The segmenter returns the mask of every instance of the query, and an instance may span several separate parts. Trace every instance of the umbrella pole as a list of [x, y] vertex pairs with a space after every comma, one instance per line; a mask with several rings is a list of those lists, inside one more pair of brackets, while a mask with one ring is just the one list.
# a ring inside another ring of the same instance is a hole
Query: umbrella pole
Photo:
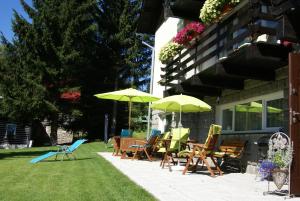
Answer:
[[[178, 154], [180, 152], [181, 146], [181, 127], [182, 129], [181, 119], [182, 107], [180, 104], [180, 109], [179, 124], [179, 145]], [[180, 160], [178, 156], [178, 161], [177, 164], [179, 168], [180, 165]]]
[[131, 127], [131, 108], [132, 104], [131, 99], [130, 97], [129, 106], [129, 117], [128, 119], [129, 131]]

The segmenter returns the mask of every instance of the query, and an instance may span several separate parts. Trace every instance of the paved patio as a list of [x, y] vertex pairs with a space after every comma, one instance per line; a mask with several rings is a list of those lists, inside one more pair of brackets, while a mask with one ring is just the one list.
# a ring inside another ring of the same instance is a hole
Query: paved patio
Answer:
[[[284, 200], [284, 196], [270, 195], [263, 196], [263, 192], [267, 190], [267, 181], [255, 181], [255, 175], [251, 174], [247, 174], [235, 173], [227, 174], [213, 178], [207, 174], [193, 173], [187, 173], [186, 175], [182, 175], [182, 171], [177, 168], [170, 172], [167, 168], [163, 169], [159, 166], [159, 161], [150, 162], [145, 160], [120, 159], [120, 157], [112, 156], [112, 153], [99, 152], [98, 154], [104, 158], [126, 175], [133, 181], [145, 189], [158, 199], [164, 201], [172, 201], [176, 200], [185, 201], [197, 201], [199, 200], [212, 201], [275, 201]], [[274, 183], [270, 183], [271, 190], [275, 189]], [[296, 200], [300, 201], [300, 198], [293, 198], [292, 201]]]

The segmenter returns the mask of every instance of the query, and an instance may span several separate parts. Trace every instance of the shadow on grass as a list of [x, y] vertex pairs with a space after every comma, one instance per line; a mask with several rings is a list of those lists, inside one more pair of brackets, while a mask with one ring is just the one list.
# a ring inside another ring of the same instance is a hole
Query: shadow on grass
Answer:
[[0, 153], [0, 160], [3, 159], [8, 158], [12, 158], [16, 157], [21, 158], [31, 158], [33, 157], [42, 155], [51, 151], [58, 151], [56, 150], [44, 150], [42, 151], [29, 151], [13, 152], [6, 152]]
[[88, 157], [86, 158], [78, 158], [74, 160], [75, 159], [66, 159], [62, 160], [60, 159], [54, 160], [56, 159], [50, 160], [45, 160], [39, 162], [45, 163], [60, 162], [69, 162], [73, 161], [88, 160], [93, 159], [95, 158]]

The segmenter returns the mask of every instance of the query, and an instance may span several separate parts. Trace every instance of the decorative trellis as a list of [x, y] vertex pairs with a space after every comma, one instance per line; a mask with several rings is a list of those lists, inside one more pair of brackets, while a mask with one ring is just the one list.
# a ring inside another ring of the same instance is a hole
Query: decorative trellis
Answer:
[[278, 194], [290, 196], [290, 186], [289, 182], [290, 178], [290, 171], [292, 159], [293, 151], [293, 145], [289, 137], [289, 136], [282, 132], [276, 132], [270, 137], [269, 142], [268, 159], [271, 161], [276, 162], [280, 169], [286, 170], [289, 178], [285, 178], [282, 173], [279, 178], [280, 179], [285, 183], [287, 182], [288, 186], [288, 190], [286, 191], [282, 191], [280, 190], [282, 186], [283, 185], [277, 185], [273, 177], [274, 182], [276, 185], [278, 189], [274, 191], [270, 191], [269, 188], [269, 180], [268, 183], [268, 191], [263, 194]]

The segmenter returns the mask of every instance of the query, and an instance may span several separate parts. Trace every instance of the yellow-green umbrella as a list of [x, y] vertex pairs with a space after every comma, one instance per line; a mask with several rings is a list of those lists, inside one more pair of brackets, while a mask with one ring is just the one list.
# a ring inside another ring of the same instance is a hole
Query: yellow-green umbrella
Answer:
[[[251, 103], [246, 105], [240, 104], [242, 105], [236, 105], [235, 107], [235, 111], [240, 112], [244, 112], [257, 113], [261, 113], [263, 109], [263, 107], [261, 103], [259, 103], [252, 101], [254, 102], [249, 102]], [[267, 112], [270, 113], [278, 113], [282, 112], [282, 109], [277, 108], [269, 106], [267, 108]]]
[[102, 99], [109, 99], [118, 101], [122, 101], [129, 102], [129, 118], [128, 122], [129, 128], [130, 130], [131, 116], [131, 108], [132, 102], [137, 102], [144, 103], [156, 101], [161, 99], [148, 93], [137, 90], [132, 88], [128, 88], [128, 89], [121, 90], [110, 92], [98, 94], [95, 94], [96, 97]]
[[151, 105], [151, 108], [154, 109], [170, 112], [200, 112], [211, 111], [211, 106], [201, 100], [191, 96], [184, 95], [180, 94], [182, 95], [175, 95], [164, 98], [157, 101]]
[[[179, 124], [181, 127], [181, 113], [184, 112], [200, 112], [211, 111], [211, 106], [201, 100], [191, 96], [184, 95], [180, 94], [182, 95], [175, 95], [164, 98], [159, 100], [155, 102], [150, 106], [151, 108], [168, 112], [178, 112], [180, 113], [179, 120]], [[180, 146], [180, 140], [179, 142], [179, 148]]]

